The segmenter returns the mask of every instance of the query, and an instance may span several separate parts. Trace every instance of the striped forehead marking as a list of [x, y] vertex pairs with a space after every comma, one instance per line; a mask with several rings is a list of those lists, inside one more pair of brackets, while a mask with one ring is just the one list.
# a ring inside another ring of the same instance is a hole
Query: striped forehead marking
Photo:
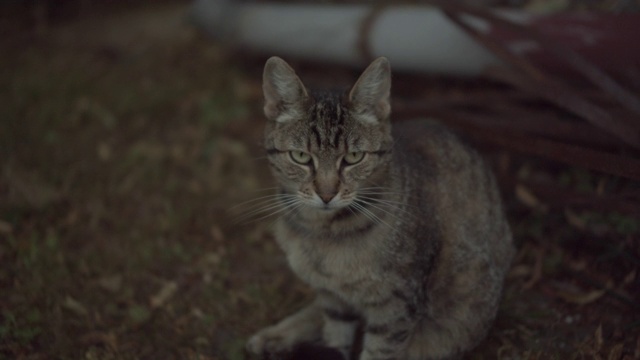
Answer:
[[345, 131], [345, 123], [347, 112], [344, 104], [342, 103], [341, 94], [333, 92], [317, 92], [312, 95], [315, 101], [311, 109], [310, 126], [311, 141], [320, 149], [331, 147], [335, 148], [339, 147], [341, 138]]

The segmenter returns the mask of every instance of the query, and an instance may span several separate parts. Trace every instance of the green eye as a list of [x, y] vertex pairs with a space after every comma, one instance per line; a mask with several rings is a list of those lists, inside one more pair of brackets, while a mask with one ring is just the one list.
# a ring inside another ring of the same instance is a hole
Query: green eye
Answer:
[[352, 165], [360, 162], [364, 158], [365, 154], [364, 152], [350, 152], [345, 155], [343, 159], [348, 164]]
[[307, 153], [300, 151], [290, 151], [289, 153], [292, 160], [297, 163], [302, 164], [307, 164], [311, 161], [311, 156]]

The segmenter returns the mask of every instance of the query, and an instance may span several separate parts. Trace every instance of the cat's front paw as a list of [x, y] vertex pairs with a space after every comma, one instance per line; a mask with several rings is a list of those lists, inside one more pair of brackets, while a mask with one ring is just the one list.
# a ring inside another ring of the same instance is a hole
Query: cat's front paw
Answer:
[[273, 355], [289, 353], [293, 350], [294, 345], [294, 341], [288, 336], [275, 326], [270, 326], [258, 332], [251, 337], [249, 339], [246, 345], [246, 350], [251, 354], [259, 356], [263, 358], [268, 358]]

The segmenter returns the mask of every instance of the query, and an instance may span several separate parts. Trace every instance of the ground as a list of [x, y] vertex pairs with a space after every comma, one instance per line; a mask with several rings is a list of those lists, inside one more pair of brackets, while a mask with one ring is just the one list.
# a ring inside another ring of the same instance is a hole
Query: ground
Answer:
[[[270, 235], [271, 218], [244, 220], [242, 202], [268, 193], [272, 185], [259, 144], [264, 120], [261, 114], [260, 65], [264, 57], [233, 52], [194, 30], [184, 19], [184, 3], [99, 14], [24, 33], [17, 23], [12, 36], [3, 38], [0, 61], [0, 158], [0, 359], [243, 359], [243, 344], [251, 333], [304, 305], [313, 294], [289, 272], [285, 260]], [[503, 305], [489, 336], [470, 357], [474, 359], [640, 359], [639, 222], [634, 216], [547, 207], [521, 187], [502, 187], [519, 252], [506, 283]], [[605, 191], [622, 183], [637, 191], [638, 184], [542, 161], [510, 157], [506, 169], [515, 179], [543, 173], [582, 191]], [[498, 166], [509, 155], [493, 148], [486, 156]], [[357, 74], [345, 69], [339, 75], [350, 82]]]

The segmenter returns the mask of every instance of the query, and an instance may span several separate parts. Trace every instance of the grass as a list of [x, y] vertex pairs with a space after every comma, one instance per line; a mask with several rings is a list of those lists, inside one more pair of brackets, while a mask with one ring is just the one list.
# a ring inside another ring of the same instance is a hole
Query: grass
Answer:
[[[255, 195], [255, 190], [270, 186], [258, 146], [261, 128], [259, 76], [240, 66], [226, 51], [182, 24], [170, 29], [172, 37], [136, 30], [139, 17], [165, 35], [168, 17], [180, 17], [181, 6], [137, 11], [124, 17], [105, 15], [60, 26], [26, 42], [4, 40], [0, 68], [0, 153], [3, 159], [0, 170], [0, 302], [0, 359], [243, 359], [243, 343], [249, 334], [299, 308], [311, 297], [310, 291], [294, 278], [269, 233], [269, 223], [234, 224], [229, 207]], [[572, 222], [584, 227], [570, 226], [563, 212], [528, 208], [507, 193], [507, 201], [521, 250], [506, 288], [504, 304], [491, 335], [472, 357], [478, 359], [627, 358], [638, 355], [638, 308], [606, 294], [592, 301], [586, 296], [602, 288], [632, 302], [638, 300], [637, 259], [638, 220], [632, 217], [609, 213], [573, 212]], [[593, 191], [597, 175], [571, 170], [558, 176], [560, 181], [583, 191]], [[124, 39], [107, 36], [115, 27], [126, 35]]]
[[[226, 232], [226, 204], [238, 197], [247, 181], [247, 160], [232, 162], [245, 151], [235, 155], [226, 147], [239, 142], [223, 137], [221, 131], [229, 121], [246, 121], [249, 106], [234, 84], [244, 79], [232, 65], [221, 62], [220, 50], [191, 33], [180, 44], [150, 46], [144, 54], [132, 54], [125, 49], [110, 50], [116, 53], [103, 55], [101, 45], [77, 51], [76, 44], [60, 45], [54, 31], [50, 36], [12, 50], [12, 58], [4, 58], [3, 88], [8, 89], [1, 106], [4, 111], [0, 140], [5, 156], [3, 167], [2, 235], [0, 283], [6, 295], [0, 302], [2, 311], [0, 352], [12, 358], [36, 354], [65, 358], [100, 357], [117, 349], [116, 356], [182, 355], [188, 349], [214, 349], [214, 343], [239, 336], [228, 330], [226, 335], [217, 335], [216, 326], [237, 320], [227, 310], [228, 278], [236, 266], [222, 255], [235, 251], [211, 236], [215, 228], [219, 237]], [[154, 308], [152, 300], [168, 284], [175, 284], [175, 291], [165, 294], [166, 300]], [[238, 346], [224, 341], [226, 352], [237, 353]], [[237, 185], [231, 192], [227, 188], [231, 182]], [[181, 320], [184, 328], [175, 327]], [[218, 176], [224, 170], [226, 178]]]

